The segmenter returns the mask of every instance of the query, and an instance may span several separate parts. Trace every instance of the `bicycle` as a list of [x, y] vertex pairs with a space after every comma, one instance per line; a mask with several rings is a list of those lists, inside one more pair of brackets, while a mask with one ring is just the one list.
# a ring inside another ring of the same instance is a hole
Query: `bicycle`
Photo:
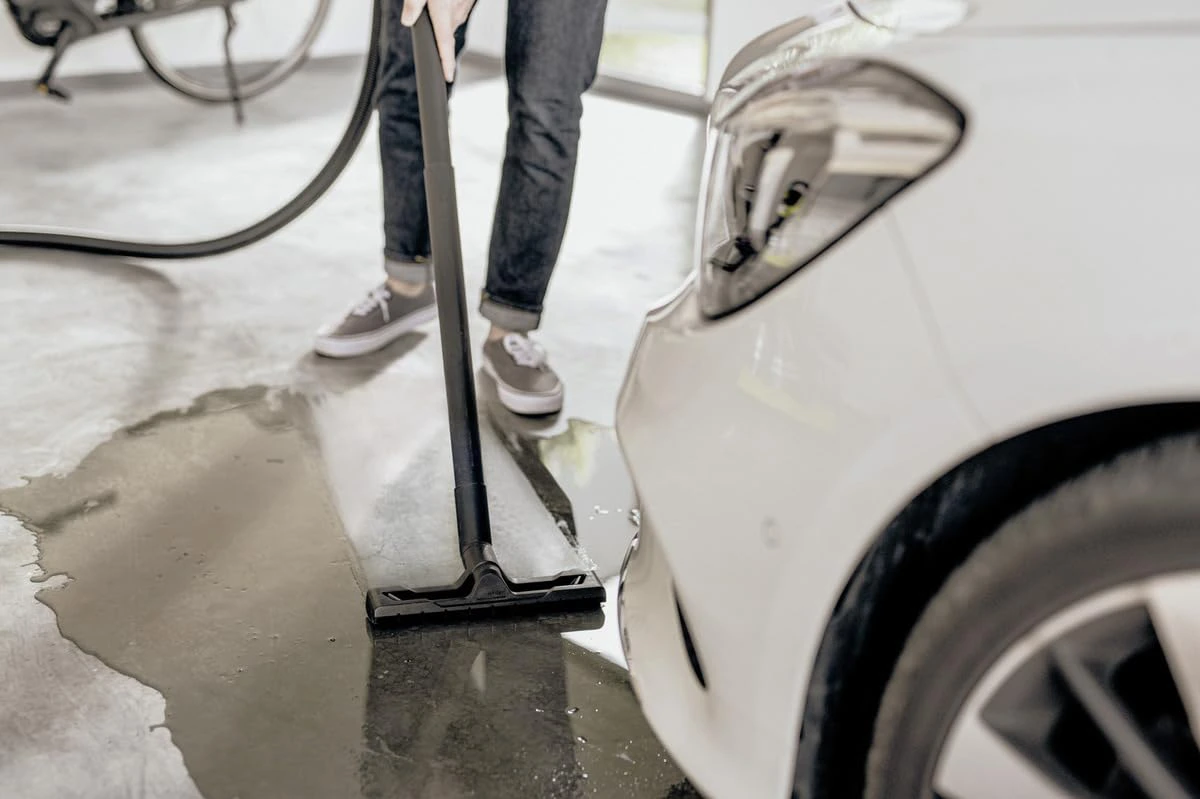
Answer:
[[[242, 67], [234, 63], [233, 41], [238, 25], [237, 7], [252, 4], [252, 0], [6, 0], [11, 16], [25, 39], [35, 45], [54, 50], [48, 63], [33, 88], [45, 96], [67, 101], [71, 95], [53, 80], [64, 54], [74, 44], [91, 37], [120, 30], [127, 30], [140, 57], [151, 75], [166, 86], [187, 97], [206, 103], [232, 103], [239, 123], [243, 121], [242, 103], [276, 87], [294, 73], [305, 61], [328, 16], [331, 0], [315, 0], [312, 12], [304, 22], [299, 38], [285, 49], [282, 56], [256, 60]], [[216, 80], [211, 78], [212, 65], [177, 67], [170, 64], [147, 31], [163, 20], [191, 15], [204, 10], [220, 10], [225, 18], [221, 45], [224, 63], [223, 74]]]

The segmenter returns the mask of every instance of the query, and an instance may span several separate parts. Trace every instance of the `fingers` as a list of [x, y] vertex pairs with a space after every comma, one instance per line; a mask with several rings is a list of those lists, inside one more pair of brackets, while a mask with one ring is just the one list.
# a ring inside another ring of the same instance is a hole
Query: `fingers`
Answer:
[[402, 24], [408, 27], [412, 27], [416, 22], [426, 5], [426, 0], [404, 0], [404, 5], [401, 17]]
[[[463, 20], [457, 20], [454, 5], [443, 0], [435, 0], [429, 7], [429, 11], [439, 54], [442, 63], [445, 79], [448, 83], [453, 81], [456, 69], [455, 44], [455, 32]], [[412, 27], [428, 4], [428, 0], [405, 0], [401, 20], [403, 25]]]
[[438, 12], [432, 14], [433, 24], [438, 51], [442, 62], [445, 77], [447, 84], [453, 82], [456, 70], [456, 50], [455, 33], [457, 28], [451, 8], [443, 6], [430, 10]]
[[454, 75], [456, 68], [454, 33], [462, 23], [463, 19], [458, 19], [454, 2], [446, 0], [432, 0], [430, 7], [430, 17], [433, 23], [433, 37], [438, 41], [438, 55], [442, 56], [442, 70], [445, 74], [446, 83], [454, 83]]

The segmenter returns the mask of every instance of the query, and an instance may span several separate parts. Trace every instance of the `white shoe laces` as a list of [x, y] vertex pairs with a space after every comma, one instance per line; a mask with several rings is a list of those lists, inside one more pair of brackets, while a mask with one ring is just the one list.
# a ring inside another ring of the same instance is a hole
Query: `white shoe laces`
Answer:
[[502, 338], [502, 345], [504, 349], [517, 365], [524, 367], [536, 369], [545, 365], [547, 361], [547, 354], [543, 348], [524, 335], [513, 333], [509, 333]]
[[388, 304], [391, 294], [387, 286], [381, 286], [372, 290], [363, 301], [354, 308], [351, 313], [356, 316], [362, 317], [367, 315], [377, 307], [381, 310], [382, 317], [385, 323], [390, 321], [390, 310]]

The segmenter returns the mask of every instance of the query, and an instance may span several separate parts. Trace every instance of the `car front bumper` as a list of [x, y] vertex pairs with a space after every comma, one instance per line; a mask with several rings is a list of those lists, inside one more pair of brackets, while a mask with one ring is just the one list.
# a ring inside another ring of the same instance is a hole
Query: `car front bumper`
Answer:
[[[889, 212], [885, 210], [801, 273], [747, 309], [715, 322], [701, 317], [693, 283], [648, 316], [618, 406], [617, 430], [641, 503], [643, 531], [627, 563], [621, 590], [622, 624], [634, 687], [653, 728], [698, 787], [709, 797], [785, 797], [791, 791], [799, 726], [810, 672], [827, 620], [849, 576], [876, 534], [921, 486], [918, 482], [939, 471], [980, 436], [942, 361], [899, 253]], [[706, 684], [702, 686], [688, 655], [689, 637]]]

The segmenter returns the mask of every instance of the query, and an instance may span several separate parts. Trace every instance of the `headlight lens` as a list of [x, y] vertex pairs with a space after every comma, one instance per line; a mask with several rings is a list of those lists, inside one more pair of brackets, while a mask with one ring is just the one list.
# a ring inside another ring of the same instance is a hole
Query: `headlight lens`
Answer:
[[705, 315], [716, 318], [753, 302], [818, 256], [899, 192], [928, 172], [950, 153], [961, 138], [965, 119], [952, 103], [910, 75], [883, 64], [867, 61], [834, 61], [806, 65], [757, 83], [723, 102], [711, 121], [700, 239], [700, 302]]

